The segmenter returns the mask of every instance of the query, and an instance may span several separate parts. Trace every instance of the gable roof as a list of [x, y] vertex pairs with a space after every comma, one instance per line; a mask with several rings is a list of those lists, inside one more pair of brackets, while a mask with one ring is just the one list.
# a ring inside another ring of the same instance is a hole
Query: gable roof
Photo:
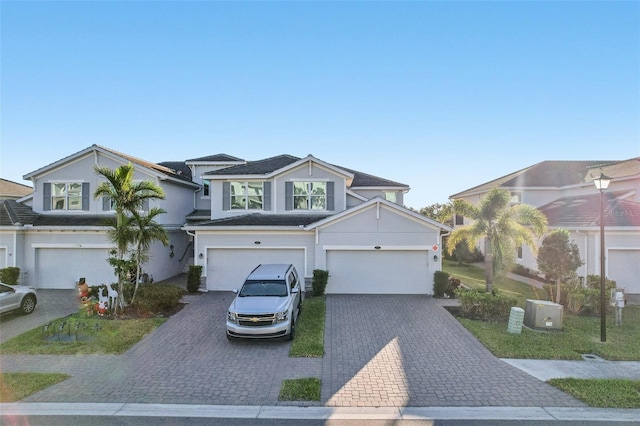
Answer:
[[[549, 226], [553, 227], [570, 228], [593, 227], [600, 226], [600, 195], [595, 193], [590, 195], [560, 198], [540, 207], [540, 211], [547, 216]], [[640, 226], [640, 204], [620, 198], [625, 192], [604, 193], [605, 226], [616, 227]]]
[[[481, 193], [497, 187], [506, 188], [539, 187], [548, 187], [557, 188], [584, 183], [587, 178], [594, 167], [602, 167], [614, 163], [618, 163], [615, 161], [544, 161], [509, 174], [450, 196], [453, 199], [476, 193]], [[587, 181], [592, 180], [589, 177]]]
[[201, 157], [186, 160], [185, 163], [212, 163], [210, 162], [219, 163], [226, 163], [245, 162], [245, 160], [243, 159], [226, 154], [220, 153], [222, 154], [218, 154]]
[[190, 173], [188, 177], [181, 171], [159, 164], [154, 163], [144, 160], [95, 144], [82, 150], [43, 167], [27, 174], [22, 177], [26, 180], [31, 179], [31, 177], [41, 174], [53, 168], [58, 167], [71, 160], [82, 156], [93, 151], [98, 151], [106, 154], [110, 154], [142, 167], [149, 169], [164, 176], [181, 181], [190, 183], [194, 185], [191, 180]]
[[33, 187], [29, 186], [8, 180], [0, 178], [0, 198], [20, 198], [25, 196], [33, 192]]
[[375, 197], [364, 203], [330, 216], [328, 216], [321, 220], [311, 223], [304, 228], [309, 230], [331, 224], [333, 222], [352, 216], [377, 204], [385, 206], [390, 209], [424, 224], [446, 231], [450, 231], [453, 229], [447, 225], [446, 225], [394, 203], [379, 197]]
[[255, 161], [249, 161], [244, 164], [230, 167], [206, 173], [203, 177], [252, 175], [261, 176], [268, 175], [289, 167], [295, 166], [295, 163], [312, 160], [331, 168], [335, 168], [340, 170], [349, 175], [353, 175], [353, 181], [350, 187], [400, 187], [408, 191], [409, 186], [404, 184], [333, 164], [326, 163], [311, 156], [301, 158], [285, 154]]
[[640, 175], [640, 157], [636, 157], [631, 159], [610, 164], [594, 166], [590, 169], [588, 174], [585, 178], [585, 182], [592, 182], [593, 178], [598, 176], [602, 173], [611, 178], [616, 179], [636, 176]]

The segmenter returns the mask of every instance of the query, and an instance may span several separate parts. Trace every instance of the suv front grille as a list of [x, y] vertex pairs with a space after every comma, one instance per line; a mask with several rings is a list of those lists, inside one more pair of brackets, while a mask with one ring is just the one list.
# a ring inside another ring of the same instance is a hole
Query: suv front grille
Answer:
[[254, 315], [242, 314], [238, 314], [237, 317], [238, 323], [240, 326], [253, 327], [259, 327], [270, 326], [275, 323], [275, 314], [258, 314]]

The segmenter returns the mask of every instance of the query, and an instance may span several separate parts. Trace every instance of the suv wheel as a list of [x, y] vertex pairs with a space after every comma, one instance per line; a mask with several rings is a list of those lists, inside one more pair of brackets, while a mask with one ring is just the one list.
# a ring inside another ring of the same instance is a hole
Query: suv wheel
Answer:
[[291, 326], [291, 327], [289, 335], [287, 336], [287, 340], [293, 340], [295, 336], [295, 321], [292, 317]]

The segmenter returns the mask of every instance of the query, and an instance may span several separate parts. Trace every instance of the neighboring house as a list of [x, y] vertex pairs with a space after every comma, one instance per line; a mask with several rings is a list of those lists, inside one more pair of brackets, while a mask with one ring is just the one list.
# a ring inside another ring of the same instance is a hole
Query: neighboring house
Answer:
[[0, 178], [0, 200], [13, 199], [18, 199], [28, 195], [33, 191], [32, 187], [18, 183], [8, 180]]
[[0, 244], [4, 265], [20, 267], [25, 273], [23, 279], [39, 288], [72, 288], [79, 277], [86, 277], [88, 283], [99, 283], [115, 279], [105, 259], [113, 245], [106, 236], [105, 219], [115, 216], [107, 200], [93, 200], [92, 193], [101, 180], [94, 170], [97, 164], [113, 168], [130, 162], [135, 166], [137, 179], [152, 180], [165, 190], [167, 198], [151, 203], [168, 211], [158, 219], [170, 232], [171, 248], [153, 245], [150, 262], [143, 267], [157, 281], [182, 272], [191, 263], [202, 265], [207, 290], [229, 290], [240, 286], [251, 270], [260, 263], [293, 263], [309, 287], [314, 269], [329, 269], [328, 293], [387, 293], [432, 294], [433, 273], [441, 268], [441, 238], [450, 228], [403, 207], [403, 196], [410, 188], [406, 185], [325, 162], [312, 156], [301, 158], [284, 155], [257, 161], [249, 161], [223, 154], [175, 162], [151, 163], [99, 146], [93, 146], [26, 175], [34, 184], [34, 195], [15, 201], [6, 201], [0, 205]]
[[150, 180], [162, 187], [166, 194], [166, 200], [155, 200], [144, 206], [143, 211], [155, 206], [165, 209], [168, 213], [158, 216], [157, 220], [169, 233], [170, 247], [164, 247], [159, 242], [150, 248], [151, 261], [142, 268], [157, 281], [183, 272], [191, 255], [190, 239], [180, 228], [185, 222], [186, 213], [192, 209], [194, 194], [200, 187], [191, 181], [191, 177], [168, 167], [148, 162], [96, 145], [92, 146], [25, 175], [24, 179], [33, 181], [33, 193], [24, 199], [3, 201], [0, 205], [0, 267], [16, 266], [22, 269], [21, 283], [41, 288], [73, 288], [80, 277], [84, 277], [89, 285], [115, 281], [113, 269], [106, 261], [109, 251], [115, 247], [107, 236], [108, 220], [115, 217], [115, 213], [108, 199], [93, 200], [93, 192], [104, 179], [93, 170], [96, 165], [105, 166], [114, 169], [121, 165], [131, 163], [135, 166], [135, 180]]
[[[640, 225], [640, 157], [622, 161], [545, 161], [451, 196], [451, 200], [464, 199], [475, 204], [492, 188], [498, 187], [511, 191], [513, 203], [525, 203], [536, 207], [548, 217], [548, 230], [565, 229], [570, 232], [570, 238], [578, 245], [584, 265], [576, 271], [581, 278], [591, 274], [600, 275], [600, 193], [593, 183], [593, 179], [603, 173], [612, 179], [608, 188], [604, 192], [605, 214], [605, 276], [616, 281], [619, 288], [623, 288], [631, 300], [640, 301]], [[525, 248], [518, 250], [517, 256], [519, 264], [537, 271], [536, 257]], [[466, 224], [464, 218], [455, 217], [454, 226]]]

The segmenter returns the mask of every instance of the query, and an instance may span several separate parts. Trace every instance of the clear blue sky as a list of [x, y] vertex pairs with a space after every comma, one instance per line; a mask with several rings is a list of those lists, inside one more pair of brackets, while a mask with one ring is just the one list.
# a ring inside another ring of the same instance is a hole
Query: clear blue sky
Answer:
[[300, 156], [311, 154], [323, 160], [411, 185], [404, 202], [414, 208], [447, 201], [447, 196], [544, 160], [620, 160], [640, 156], [640, 1], [621, 2], [169, 2], [1, 2], [1, 177], [23, 183], [23, 175], [96, 143], [151, 161], [183, 160], [221, 152], [252, 160], [285, 153]]

